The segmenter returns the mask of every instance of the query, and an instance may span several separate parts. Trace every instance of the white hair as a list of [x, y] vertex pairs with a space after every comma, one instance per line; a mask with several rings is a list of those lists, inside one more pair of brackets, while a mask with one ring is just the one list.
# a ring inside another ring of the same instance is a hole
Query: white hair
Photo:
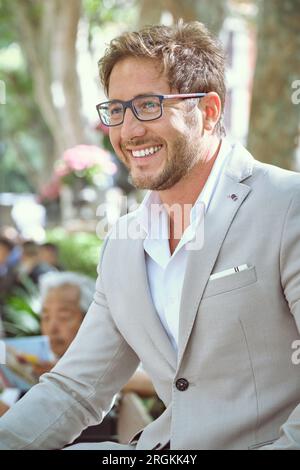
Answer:
[[79, 289], [80, 293], [80, 308], [84, 316], [92, 302], [95, 289], [95, 282], [93, 279], [81, 274], [74, 272], [67, 272], [52, 271], [44, 274], [39, 277], [39, 284], [41, 301], [41, 305], [43, 305], [45, 298], [48, 293], [50, 289], [60, 287], [66, 285], [70, 285], [75, 286]]

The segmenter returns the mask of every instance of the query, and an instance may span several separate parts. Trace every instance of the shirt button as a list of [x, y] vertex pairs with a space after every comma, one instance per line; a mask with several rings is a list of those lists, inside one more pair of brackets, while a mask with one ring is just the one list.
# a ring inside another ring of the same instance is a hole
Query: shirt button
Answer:
[[176, 381], [176, 387], [179, 391], [183, 391], [187, 390], [189, 386], [189, 383], [185, 378], [181, 378]]

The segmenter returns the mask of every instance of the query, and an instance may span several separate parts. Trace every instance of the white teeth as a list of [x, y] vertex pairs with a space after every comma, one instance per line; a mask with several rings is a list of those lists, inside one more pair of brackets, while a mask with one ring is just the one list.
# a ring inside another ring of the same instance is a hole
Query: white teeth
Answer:
[[140, 150], [135, 150], [137, 151], [132, 150], [132, 155], [135, 157], [141, 158], [146, 156], [151, 155], [155, 153], [159, 150], [160, 150], [162, 146], [160, 145], [161, 146], [157, 146], [144, 149]]

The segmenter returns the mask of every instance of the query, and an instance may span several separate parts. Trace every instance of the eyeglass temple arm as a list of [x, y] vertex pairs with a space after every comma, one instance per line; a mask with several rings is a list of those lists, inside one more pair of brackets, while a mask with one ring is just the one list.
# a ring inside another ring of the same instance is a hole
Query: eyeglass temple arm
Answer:
[[189, 93], [185, 94], [174, 94], [162, 95], [163, 98], [166, 99], [186, 98], [199, 98], [204, 96], [208, 94], [206, 93]]

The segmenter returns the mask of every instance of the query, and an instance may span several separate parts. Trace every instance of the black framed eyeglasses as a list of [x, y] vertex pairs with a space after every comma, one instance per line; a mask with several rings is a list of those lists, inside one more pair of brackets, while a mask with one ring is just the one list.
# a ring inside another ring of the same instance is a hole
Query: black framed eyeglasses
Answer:
[[117, 100], [113, 100], [100, 103], [96, 107], [100, 120], [105, 126], [112, 127], [120, 125], [123, 123], [125, 114], [127, 108], [130, 108], [136, 118], [141, 121], [150, 121], [158, 119], [162, 116], [163, 110], [163, 101], [167, 99], [182, 99], [201, 98], [208, 93], [189, 93], [187, 94], [152, 95], [140, 95], [128, 101]]

